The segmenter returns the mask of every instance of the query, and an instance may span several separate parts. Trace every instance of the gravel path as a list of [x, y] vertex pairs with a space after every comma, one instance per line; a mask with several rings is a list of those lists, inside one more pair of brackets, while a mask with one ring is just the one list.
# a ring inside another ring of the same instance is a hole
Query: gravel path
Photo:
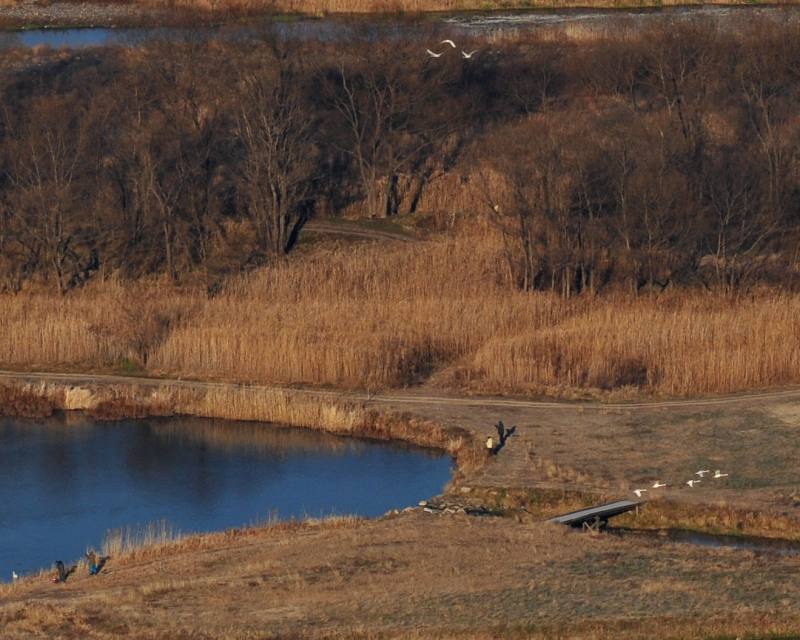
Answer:
[[21, 0], [7, 5], [0, 0], [0, 25], [7, 28], [21, 28], [33, 26], [52, 27], [80, 26], [84, 27], [97, 26], [119, 26], [135, 23], [143, 17], [143, 13], [133, 4], [116, 3], [64, 2], [42, 3], [35, 0]]

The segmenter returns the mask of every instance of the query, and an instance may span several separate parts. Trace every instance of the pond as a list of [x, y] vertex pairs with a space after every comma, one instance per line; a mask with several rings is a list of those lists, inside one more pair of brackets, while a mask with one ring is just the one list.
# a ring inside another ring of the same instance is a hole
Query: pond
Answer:
[[440, 492], [450, 477], [452, 460], [443, 454], [399, 443], [393, 444], [332, 436], [320, 432], [258, 424], [182, 418], [100, 423], [70, 414], [43, 422], [0, 419], [0, 569], [0, 581], [9, 581], [13, 570], [21, 574], [52, 565], [55, 560], [76, 561], [90, 545], [98, 550], [109, 530], [142, 527], [162, 520], [179, 533], [202, 532], [255, 524], [270, 518], [286, 519], [337, 514], [356, 514], [370, 517], [410, 505]]
[[503, 12], [469, 12], [457, 14], [435, 14], [416, 19], [333, 18], [327, 19], [260, 20], [247, 25], [189, 28], [115, 28], [97, 27], [58, 29], [39, 29], [0, 32], [0, 48], [23, 47], [81, 48], [99, 46], [134, 46], [148, 40], [215, 39], [245, 41], [271, 35], [284, 38], [317, 39], [322, 41], [347, 42], [360, 38], [375, 39], [398, 37], [427, 38], [431, 33], [453, 37], [484, 37], [540, 30], [561, 32], [576, 36], [622, 32], [627, 29], [639, 29], [651, 26], [706, 21], [717, 23], [722, 29], [733, 30], [764, 20], [780, 23], [795, 22], [800, 18], [800, 7], [796, 6], [700, 6], [631, 10], [538, 10]]

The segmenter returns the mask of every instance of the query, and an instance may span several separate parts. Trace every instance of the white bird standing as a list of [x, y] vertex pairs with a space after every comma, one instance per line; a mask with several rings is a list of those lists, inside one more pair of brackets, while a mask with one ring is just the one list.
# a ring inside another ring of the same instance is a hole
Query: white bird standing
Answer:
[[697, 484], [701, 483], [701, 480], [690, 480], [685, 483], [691, 488], [693, 488], [695, 484]]
[[652, 488], [655, 488], [653, 489], [665, 487], [667, 486], [666, 483], [661, 483], [657, 481], [652, 485]]
[[475, 53], [479, 50], [474, 50], [470, 52], [461, 51], [462, 57], [465, 59], [471, 59]]
[[726, 477], [730, 474], [725, 473], [721, 473], [720, 470], [716, 470], [713, 476], [713, 478], [719, 478]]
[[451, 46], [452, 48], [456, 48], [456, 45], [453, 40], [447, 39], [444, 40], [439, 43], [442, 44], [447, 44]]
[[442, 53], [436, 53], [430, 50], [431, 49], [426, 49], [427, 54], [434, 58], [438, 58], [442, 56], [444, 54]]
[[647, 491], [647, 489], [637, 489], [633, 490], [633, 492], [637, 497], [641, 497], [643, 493]]
[[15, 582], [19, 579], [19, 575], [14, 571], [12, 571], [12, 581]]
[[694, 474], [700, 476], [701, 478], [705, 476], [705, 474], [711, 473], [710, 472], [710, 470], [699, 470]]

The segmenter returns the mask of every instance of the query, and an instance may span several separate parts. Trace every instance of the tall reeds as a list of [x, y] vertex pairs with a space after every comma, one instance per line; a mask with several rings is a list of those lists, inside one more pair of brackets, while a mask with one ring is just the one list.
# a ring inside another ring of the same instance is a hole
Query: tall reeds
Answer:
[[[700, 0], [639, 0], [626, 4], [616, 0], [168, 0], [137, 0], [140, 5], [173, 8], [178, 7], [217, 12], [230, 11], [236, 13], [246, 12], [251, 13], [267, 11], [308, 15], [386, 13], [409, 13], [475, 11], [545, 8], [635, 8], [644, 7], [701, 4]], [[710, 4], [744, 4], [745, 0], [711, 0]]]
[[489, 392], [551, 393], [628, 388], [653, 393], [679, 395], [726, 392], [800, 382], [800, 295], [766, 290], [737, 300], [700, 291], [672, 291], [656, 297], [614, 294], [565, 300], [553, 294], [520, 292], [510, 283], [501, 244], [487, 232], [411, 244], [387, 244], [318, 249], [230, 281], [216, 296], [157, 283], [127, 285], [111, 279], [63, 297], [23, 294], [0, 297], [0, 367], [135, 369], [152, 374], [284, 385], [307, 385], [375, 389], [424, 383]]
[[144, 547], [153, 548], [172, 544], [181, 539], [182, 535], [165, 520], [161, 520], [139, 527], [128, 527], [120, 529], [109, 530], [104, 538], [101, 549], [101, 555], [113, 557], [128, 555], [137, 550]]

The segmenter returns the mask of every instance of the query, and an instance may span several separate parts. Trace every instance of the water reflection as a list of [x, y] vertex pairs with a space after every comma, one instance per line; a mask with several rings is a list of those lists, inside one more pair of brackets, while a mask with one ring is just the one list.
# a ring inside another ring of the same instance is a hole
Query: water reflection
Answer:
[[152, 430], [155, 435], [166, 440], [179, 443], [195, 443], [233, 452], [251, 450], [275, 456], [303, 453], [315, 453], [324, 448], [330, 455], [340, 455], [352, 451], [360, 451], [366, 446], [365, 442], [355, 439], [345, 439], [325, 433], [303, 429], [285, 428], [273, 425], [268, 428], [261, 424], [251, 423], [237, 423], [234, 429], [229, 421], [209, 419], [192, 419], [190, 429], [181, 420], [172, 420], [152, 423]]
[[76, 559], [88, 545], [99, 545], [107, 530], [141, 525], [163, 519], [182, 532], [214, 530], [254, 523], [276, 514], [282, 518], [347, 513], [375, 516], [439, 492], [450, 477], [450, 459], [415, 448], [341, 438], [309, 430], [295, 430], [263, 424], [187, 419], [165, 419], [116, 423], [97, 423], [57, 418], [46, 422], [0, 421], [0, 499], [5, 506], [0, 512], [0, 580], [7, 580], [12, 569], [19, 572], [47, 565], [57, 558]]

